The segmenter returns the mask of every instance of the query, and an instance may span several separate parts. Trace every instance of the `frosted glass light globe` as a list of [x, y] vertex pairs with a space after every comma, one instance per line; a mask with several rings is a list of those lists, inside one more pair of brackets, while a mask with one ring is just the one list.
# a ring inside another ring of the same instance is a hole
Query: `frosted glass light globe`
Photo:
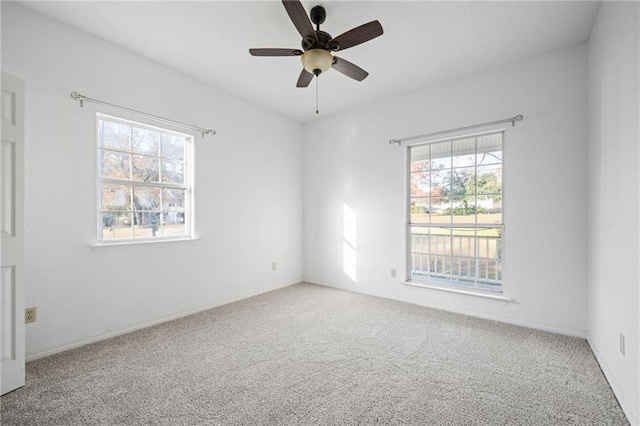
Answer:
[[329, 52], [322, 49], [311, 49], [304, 53], [301, 58], [302, 63], [305, 70], [310, 73], [315, 74], [314, 70], [320, 70], [321, 73], [327, 71], [331, 66], [333, 62], [333, 56]]

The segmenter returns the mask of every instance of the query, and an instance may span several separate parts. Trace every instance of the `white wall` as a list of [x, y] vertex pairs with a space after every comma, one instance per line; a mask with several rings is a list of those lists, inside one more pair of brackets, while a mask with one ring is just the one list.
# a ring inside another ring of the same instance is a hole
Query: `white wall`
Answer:
[[[589, 205], [589, 254], [588, 319], [589, 341], [620, 402], [633, 424], [640, 424], [640, 300], [639, 199], [640, 140], [639, 123], [639, 81], [640, 69], [639, 20], [640, 8], [637, 2], [603, 2], [589, 41], [588, 64], [589, 171]], [[624, 333], [626, 340], [626, 357], [619, 352], [619, 333]]]
[[[587, 178], [586, 45], [581, 44], [564, 50], [423, 89], [309, 124], [304, 127], [304, 202], [305, 280], [360, 292], [586, 337], [586, 182]], [[504, 283], [506, 294], [515, 301], [506, 303], [402, 285], [406, 272], [404, 237], [405, 228], [404, 161], [405, 149], [387, 144], [389, 139], [423, 134], [511, 117], [520, 113], [526, 118], [514, 127], [506, 124], [504, 177], [505, 209], [505, 252]], [[356, 213], [356, 283], [343, 271], [343, 208], [345, 204]], [[391, 267], [398, 268], [398, 279], [389, 278]]]
[[[31, 357], [69, 345], [225, 301], [300, 281], [302, 277], [302, 242], [301, 125], [191, 79], [151, 61], [14, 4], [2, 2], [2, 69], [26, 80], [26, 232], [25, 249], [27, 306], [37, 306], [38, 322], [27, 325], [27, 356]], [[92, 250], [89, 245], [95, 241], [95, 108], [87, 103], [83, 109], [68, 96], [73, 91], [164, 117], [217, 129], [218, 135], [195, 140], [196, 230], [200, 241], [118, 249]], [[278, 261], [278, 271], [271, 272], [271, 262]]]

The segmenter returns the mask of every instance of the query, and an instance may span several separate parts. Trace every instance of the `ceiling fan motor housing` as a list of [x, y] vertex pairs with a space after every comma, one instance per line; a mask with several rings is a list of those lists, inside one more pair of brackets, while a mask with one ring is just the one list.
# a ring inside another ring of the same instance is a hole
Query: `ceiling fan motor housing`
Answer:
[[331, 35], [326, 32], [320, 30], [316, 30], [317, 40], [312, 37], [307, 37], [303, 38], [302, 43], [302, 47], [305, 52], [312, 49], [323, 49], [329, 51], [337, 51], [339, 47], [338, 43], [333, 40]]
[[332, 35], [320, 30], [320, 25], [326, 20], [326, 11], [322, 6], [318, 5], [311, 9], [309, 16], [312, 22], [317, 26], [315, 31], [316, 37], [307, 36], [302, 39], [302, 47], [305, 52], [312, 49], [322, 49], [330, 51], [335, 51], [339, 50], [338, 42], [332, 41]]

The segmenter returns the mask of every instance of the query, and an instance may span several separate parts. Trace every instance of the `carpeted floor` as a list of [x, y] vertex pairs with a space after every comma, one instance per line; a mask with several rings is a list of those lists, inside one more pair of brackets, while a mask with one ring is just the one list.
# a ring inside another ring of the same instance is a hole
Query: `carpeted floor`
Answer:
[[623, 425], [628, 423], [585, 340], [573, 338], [373, 297], [306, 284], [300, 284], [26, 364], [27, 386], [0, 398], [2, 425], [198, 425], [323, 424], [514, 425]]

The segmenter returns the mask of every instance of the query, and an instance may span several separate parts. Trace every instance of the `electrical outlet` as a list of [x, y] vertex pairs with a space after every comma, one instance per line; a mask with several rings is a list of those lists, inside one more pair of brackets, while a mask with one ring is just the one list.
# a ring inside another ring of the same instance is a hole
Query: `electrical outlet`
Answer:
[[391, 268], [390, 274], [391, 278], [396, 278], [397, 276], [397, 272], [396, 268]]
[[625, 356], [625, 336], [621, 333], [620, 332], [619, 339], [620, 351], [623, 356]]
[[25, 323], [31, 323], [36, 321], [36, 307], [25, 308]]
[[277, 262], [273, 262], [272, 265], [272, 271], [276, 271], [277, 269]]

